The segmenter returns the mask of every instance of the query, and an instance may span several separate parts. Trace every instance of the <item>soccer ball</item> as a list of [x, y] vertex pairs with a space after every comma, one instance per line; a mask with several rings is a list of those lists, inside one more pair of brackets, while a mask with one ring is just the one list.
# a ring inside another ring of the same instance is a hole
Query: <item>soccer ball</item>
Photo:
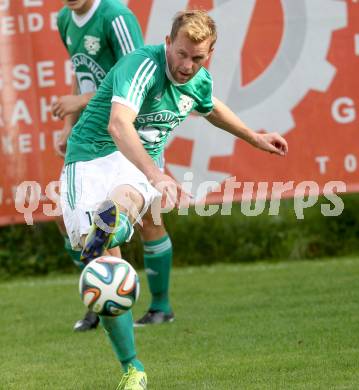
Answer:
[[79, 283], [79, 290], [83, 303], [92, 311], [100, 315], [107, 316], [117, 316], [122, 314], [133, 307], [139, 296], [140, 288], [138, 275], [132, 266], [126, 261], [116, 257], [106, 256], [102, 256], [93, 260], [86, 266], [82, 272]]

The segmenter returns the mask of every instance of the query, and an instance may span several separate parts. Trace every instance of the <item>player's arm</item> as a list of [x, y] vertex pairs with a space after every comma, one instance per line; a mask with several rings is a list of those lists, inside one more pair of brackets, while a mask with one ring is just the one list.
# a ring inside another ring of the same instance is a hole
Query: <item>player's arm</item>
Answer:
[[[156, 76], [157, 64], [149, 58], [141, 55], [135, 55], [131, 56], [126, 56], [122, 59], [120, 64], [115, 66], [112, 71], [113, 77], [113, 90], [112, 103], [108, 130], [119, 150], [146, 175], [149, 180], [156, 181], [157, 177], [160, 172], [144, 148], [134, 125], [135, 120], [147, 95], [152, 87], [156, 82]], [[143, 83], [140, 89], [135, 86], [142, 80], [147, 80]]]
[[73, 89], [71, 95], [65, 95], [60, 97], [52, 106], [52, 113], [53, 115], [62, 119], [69, 117], [67, 121], [72, 124], [76, 123], [77, 120], [82, 110], [85, 109], [88, 103], [95, 93], [93, 92], [81, 94], [78, 94], [77, 85], [75, 79], [74, 82], [76, 85]]
[[283, 156], [287, 154], [288, 150], [288, 146], [286, 140], [277, 133], [260, 134], [255, 132], [244, 124], [241, 120], [231, 109], [218, 99], [213, 97], [214, 108], [205, 118], [215, 126], [224, 130], [244, 140], [255, 147], [265, 151]]
[[[65, 119], [65, 128], [70, 129], [71, 131], [72, 126], [77, 120], [81, 111], [85, 108], [87, 104], [94, 94], [95, 93], [88, 93], [80, 95], [78, 91], [77, 81], [73, 79], [71, 91], [70, 95], [61, 96], [52, 106], [52, 115], [57, 117], [61, 119]], [[66, 42], [66, 33], [68, 25], [68, 21], [71, 16], [71, 11], [65, 6], [58, 14], [57, 23], [58, 30], [62, 41], [67, 51], [70, 52]], [[68, 115], [71, 118], [67, 118]]]
[[144, 148], [133, 124], [136, 118], [137, 113], [127, 106], [113, 101], [112, 106], [108, 130], [112, 137], [117, 147], [129, 161], [130, 161], [145, 174], [151, 184], [153, 184], [169, 201], [170, 205], [179, 205], [179, 199], [181, 188], [170, 176], [166, 175], [160, 171]]
[[133, 163], [152, 181], [160, 172], [151, 158], [144, 148], [133, 124], [137, 115], [132, 109], [120, 103], [113, 102], [112, 105], [108, 130], [118, 148], [125, 156], [129, 160]]
[[64, 157], [66, 150], [67, 140], [71, 132], [72, 128], [77, 121], [81, 112], [86, 106], [88, 102], [95, 93], [86, 94], [82, 95], [78, 95], [78, 90], [77, 83], [75, 79], [73, 79], [71, 95], [61, 96], [52, 106], [52, 115], [64, 120], [64, 127], [55, 144], [55, 150], [59, 156]]
[[[60, 119], [64, 119], [64, 126], [60, 134], [55, 143], [55, 150], [57, 154], [61, 157], [65, 157], [67, 141], [72, 129], [78, 118], [79, 114], [78, 112], [74, 112]], [[58, 113], [59, 106], [56, 101], [52, 106], [52, 115], [60, 117]], [[71, 88], [73, 94], [77, 89], [77, 85], [74, 79]]]

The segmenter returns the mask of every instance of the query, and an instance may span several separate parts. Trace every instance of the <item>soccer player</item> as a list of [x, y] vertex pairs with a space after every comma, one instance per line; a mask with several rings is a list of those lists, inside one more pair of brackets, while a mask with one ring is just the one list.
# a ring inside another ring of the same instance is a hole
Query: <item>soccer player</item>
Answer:
[[[81, 260], [86, 264], [103, 253], [104, 249], [119, 245], [130, 239], [134, 223], [144, 221], [148, 224], [155, 224], [151, 217], [151, 206], [162, 198], [178, 206], [184, 196], [179, 185], [159, 169], [156, 163], [172, 130], [188, 117], [190, 112], [195, 111], [202, 115], [211, 123], [240, 138], [258, 149], [283, 156], [289, 151], [286, 141], [277, 133], [259, 134], [249, 128], [222, 102], [212, 96], [212, 77], [203, 66], [213, 50], [216, 39], [216, 29], [214, 21], [204, 11], [183, 11], [176, 16], [165, 45], [147, 46], [136, 50], [119, 61], [108, 74], [74, 128], [68, 141], [65, 162], [66, 166], [61, 193], [65, 224], [72, 246], [82, 248]], [[101, 321], [112, 344], [114, 350], [126, 373], [122, 379], [119, 388], [129, 390], [145, 389], [146, 377], [141, 362], [136, 358], [132, 315], [130, 311], [116, 318], [102, 317]], [[86, 213], [95, 209], [94, 222], [89, 231]], [[190, 201], [184, 197], [184, 202]]]
[[[142, 33], [137, 20], [131, 11], [117, 0], [63, 0], [66, 6], [60, 11], [58, 19], [58, 26], [61, 37], [72, 59], [76, 78], [73, 87], [73, 94], [60, 97], [53, 107], [53, 114], [65, 120], [65, 125], [61, 135], [56, 145], [56, 149], [59, 155], [64, 155], [68, 136], [82, 109], [84, 109], [98, 87], [105, 75], [116, 62], [120, 58], [143, 45]], [[144, 263], [152, 298], [149, 310], [135, 323], [139, 326], [173, 321], [174, 317], [169, 300], [169, 288], [170, 272], [172, 264], [172, 244], [164, 226], [154, 226], [150, 223], [145, 223], [139, 228], [144, 246]], [[97, 327], [98, 318], [93, 312], [88, 312], [83, 319], [76, 322], [73, 330], [84, 331]], [[81, 267], [79, 260], [79, 252], [72, 249], [61, 220], [57, 220], [58, 224], [65, 238], [65, 248], [73, 259], [74, 263]], [[163, 156], [159, 156], [156, 162], [160, 169], [164, 169], [164, 161]], [[115, 256], [120, 256], [119, 248], [113, 248], [109, 253]]]
[[[64, 6], [58, 14], [58, 27], [61, 38], [71, 58], [75, 76], [72, 87], [72, 95], [61, 96], [53, 106], [53, 115], [57, 116], [65, 121], [63, 130], [55, 146], [58, 155], [63, 157], [66, 149], [67, 139], [80, 114], [94, 94], [107, 73], [120, 58], [139, 47], [143, 46], [142, 32], [136, 17], [131, 11], [118, 0], [63, 0]], [[88, 311], [83, 318], [75, 323], [74, 331], [86, 331], [97, 327], [99, 320], [95, 313]], [[65, 240], [65, 248], [77, 266], [81, 268], [82, 264], [79, 260], [81, 251], [73, 251], [61, 217], [56, 222]], [[114, 248], [110, 251], [110, 255], [121, 256], [119, 248]]]

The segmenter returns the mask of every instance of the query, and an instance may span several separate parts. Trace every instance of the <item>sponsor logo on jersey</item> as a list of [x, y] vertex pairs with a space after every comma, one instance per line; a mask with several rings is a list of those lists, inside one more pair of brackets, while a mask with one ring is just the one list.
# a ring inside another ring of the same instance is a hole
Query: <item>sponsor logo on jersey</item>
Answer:
[[141, 140], [144, 144], [151, 143], [153, 143], [152, 144], [161, 142], [162, 138], [160, 137], [166, 134], [165, 130], [163, 135], [160, 130], [157, 129], [149, 128], [138, 129], [138, 133], [141, 139]]
[[194, 100], [194, 99], [186, 95], [181, 95], [178, 103], [178, 107], [181, 115], [185, 115], [190, 112], [193, 106]]
[[78, 82], [79, 89], [81, 94], [87, 93], [94, 92], [97, 90], [97, 86], [96, 81], [94, 77], [91, 73], [87, 72], [76, 72], [76, 75]]
[[160, 111], [148, 114], [142, 114], [137, 116], [136, 121], [138, 124], [142, 125], [166, 123], [172, 128], [173, 128], [179, 125], [181, 121], [177, 114], [171, 111], [167, 110], [162, 110]]
[[70, 36], [67, 36], [66, 40], [66, 44], [69, 46], [72, 45], [72, 41]]
[[100, 43], [100, 38], [89, 35], [85, 35], [84, 38], [84, 46], [90, 55], [96, 55], [97, 53], [100, 49], [101, 48]]
[[[85, 88], [85, 83], [87, 84], [91, 81], [97, 87], [102, 81], [106, 75], [106, 73], [99, 64], [90, 57], [85, 54], [80, 54], [73, 55], [72, 61], [75, 73], [78, 77], [79, 81], [79, 85], [81, 93], [84, 93], [84, 88], [89, 92], [89, 88], [88, 84]], [[96, 88], [91, 87], [93, 92]], [[84, 84], [82, 87], [82, 80]], [[78, 76], [81, 75], [81, 77]]]

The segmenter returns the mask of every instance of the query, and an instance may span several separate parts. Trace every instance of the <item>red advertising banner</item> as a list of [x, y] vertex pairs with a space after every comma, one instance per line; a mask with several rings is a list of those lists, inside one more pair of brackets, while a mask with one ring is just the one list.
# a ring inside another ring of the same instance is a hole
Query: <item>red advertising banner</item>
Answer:
[[[170, 0], [131, 0], [126, 2], [138, 17], [145, 35], [146, 43], [155, 44], [163, 42], [170, 29], [172, 17], [179, 10], [186, 8], [203, 8], [208, 10], [217, 23], [219, 36], [214, 53], [208, 65], [214, 80], [214, 95], [224, 101], [255, 131], [277, 132], [285, 136], [289, 144], [289, 155], [284, 159], [258, 151], [209, 124], [205, 119], [193, 116], [174, 132], [166, 151], [167, 170], [180, 182], [186, 182], [198, 200], [204, 199], [209, 191], [208, 201], [218, 202], [227, 197], [225, 185], [231, 182], [236, 201], [257, 189], [261, 197], [270, 197], [273, 191], [278, 191], [284, 196], [293, 196], [304, 189], [322, 192], [334, 188], [340, 191], [359, 191], [359, 143], [355, 141], [358, 129], [359, 81], [359, 1], [353, 0]], [[59, 179], [63, 161], [54, 154], [54, 143], [64, 123], [51, 116], [50, 106], [56, 97], [69, 92], [71, 81], [71, 64], [56, 29], [56, 15], [63, 3], [59, 0], [0, 0], [0, 225], [25, 221], [21, 210], [27, 205], [19, 198], [15, 209], [16, 190], [21, 183], [36, 182], [35, 193], [42, 196], [33, 213], [34, 221], [50, 218], [55, 206], [49, 204], [48, 198], [56, 199], [54, 187], [48, 184]]]

